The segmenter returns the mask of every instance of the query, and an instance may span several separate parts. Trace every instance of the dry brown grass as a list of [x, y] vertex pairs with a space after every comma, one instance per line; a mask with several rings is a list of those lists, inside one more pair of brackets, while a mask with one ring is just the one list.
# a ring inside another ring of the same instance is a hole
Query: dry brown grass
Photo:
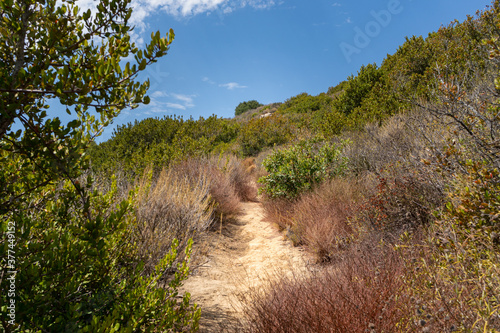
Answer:
[[135, 240], [139, 256], [144, 259], [146, 272], [150, 272], [158, 262], [169, 251], [173, 238], [179, 240], [179, 253], [182, 254], [189, 238], [193, 237], [196, 232], [203, 232], [211, 226], [213, 220], [212, 216], [213, 206], [211, 199], [208, 179], [201, 175], [195, 179], [186, 178], [179, 172], [172, 169], [164, 169], [157, 178], [153, 180], [146, 173], [139, 185], [136, 203], [136, 210], [137, 222], [135, 228]]
[[290, 277], [280, 277], [270, 280], [264, 290], [253, 289], [242, 297], [248, 326], [247, 332], [293, 332], [297, 333], [304, 332], [393, 332], [397, 331], [396, 326], [402, 316], [398, 305], [407, 300], [398, 293], [403, 283], [401, 277], [403, 265], [398, 255], [389, 247], [377, 244], [375, 240], [350, 248], [348, 258], [337, 265], [306, 273], [298, 273]]
[[444, 202], [444, 193], [433, 181], [430, 174], [424, 169], [418, 170], [408, 170], [400, 166], [395, 165], [379, 172], [376, 179], [376, 186], [367, 199], [358, 206], [352, 220], [361, 225], [370, 233], [382, 233], [386, 239], [397, 239], [402, 232], [415, 230], [422, 226], [427, 226], [435, 217], [431, 214]]
[[228, 176], [231, 183], [234, 187], [236, 193], [240, 200], [245, 201], [257, 201], [257, 190], [255, 184], [255, 173], [256, 167], [254, 158], [247, 158], [243, 161], [232, 155], [231, 155], [220, 158], [218, 162], [218, 167], [225, 174]]
[[255, 164], [256, 159], [253, 157], [248, 157], [242, 161], [242, 164], [244, 168], [246, 173], [249, 174], [253, 175], [255, 173], [256, 169], [256, 162]]
[[274, 199], [264, 198], [262, 204], [264, 208], [265, 214], [265, 219], [269, 222], [277, 224], [280, 230], [288, 229], [286, 227], [291, 227], [292, 223], [291, 221], [293, 214], [293, 202], [285, 199]]
[[343, 250], [352, 240], [356, 232], [355, 227], [349, 222], [349, 218], [353, 213], [358, 203], [362, 201], [365, 189], [364, 186], [353, 179], [334, 179], [321, 185], [313, 192], [303, 196], [293, 205], [293, 214], [291, 230], [294, 231], [298, 238], [317, 256], [318, 260], [325, 261], [332, 260], [334, 256], [339, 250]]
[[254, 200], [256, 196], [256, 190], [252, 183], [252, 175], [246, 172], [243, 163], [235, 157], [228, 156], [223, 158], [193, 158], [181, 161], [164, 170], [158, 175], [153, 176], [149, 172], [139, 181], [137, 193], [136, 208], [137, 221], [136, 230], [136, 239], [139, 255], [146, 261], [146, 270], [151, 270], [161, 257], [167, 253], [174, 237], [180, 242], [179, 253], [183, 252], [189, 238], [198, 237], [210, 229], [217, 222], [233, 218], [240, 212], [240, 200]]
[[220, 220], [230, 218], [236, 215], [240, 212], [240, 200], [236, 192], [236, 189], [229, 176], [222, 171], [218, 166], [217, 160], [213, 158], [209, 159], [198, 159], [192, 159], [184, 160], [173, 166], [172, 167], [178, 170], [191, 180], [195, 180], [201, 178], [206, 179], [214, 209], [212, 214], [214, 219]]
[[357, 234], [357, 227], [352, 225], [349, 221], [349, 217], [353, 214], [357, 206], [362, 202], [364, 195], [371, 192], [370, 181], [366, 179], [361, 180], [336, 178], [322, 184], [309, 193], [302, 195], [298, 200], [292, 201], [281, 199], [268, 199], [263, 202], [267, 220], [277, 224], [282, 230], [286, 230], [286, 236], [296, 245], [304, 245], [316, 256], [319, 261], [331, 261], [338, 251], [344, 250]]
[[[352, 141], [343, 151], [349, 160], [349, 170], [356, 175], [362, 175], [367, 172], [377, 173], [391, 164], [398, 164], [413, 169], [419, 169], [425, 166], [421, 160], [430, 158], [432, 152], [446, 146], [449, 135], [446, 128], [424, 112], [415, 110], [406, 114], [400, 114], [388, 119], [381, 127], [377, 124], [367, 124], [363, 131], [344, 133], [340, 138]], [[443, 183], [439, 182], [439, 186], [443, 187]]]

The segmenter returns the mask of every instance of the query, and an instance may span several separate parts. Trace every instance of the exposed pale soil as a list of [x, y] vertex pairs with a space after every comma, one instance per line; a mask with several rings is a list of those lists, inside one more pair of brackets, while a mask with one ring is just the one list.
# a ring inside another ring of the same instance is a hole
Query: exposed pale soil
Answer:
[[[191, 292], [193, 302], [201, 305], [202, 315], [200, 323], [200, 332], [209, 332], [238, 331], [244, 317], [238, 305], [238, 295], [246, 292], [249, 288], [261, 286], [268, 278], [281, 274], [290, 274], [292, 269], [299, 270], [305, 268], [312, 259], [301, 249], [294, 246], [278, 231], [277, 227], [263, 220], [264, 211], [260, 203], [252, 202], [242, 203], [242, 214], [233, 223], [227, 223], [209, 240], [204, 259], [195, 267], [181, 290]], [[195, 244], [195, 251], [197, 246], [201, 248], [202, 244]]]

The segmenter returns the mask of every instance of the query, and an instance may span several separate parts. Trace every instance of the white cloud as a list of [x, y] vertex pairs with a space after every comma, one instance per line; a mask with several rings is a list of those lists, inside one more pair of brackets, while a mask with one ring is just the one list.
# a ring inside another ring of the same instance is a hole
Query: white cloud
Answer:
[[153, 9], [159, 9], [166, 12], [171, 15], [181, 17], [191, 16], [214, 10], [220, 8], [220, 6], [228, 2], [228, 0], [137, 0], [135, 1], [149, 6]]
[[338, 7], [343, 6], [341, 4], [336, 2], [337, 3], [333, 3], [332, 6], [334, 7]]
[[168, 111], [168, 109], [182, 110], [186, 110], [195, 106], [194, 101], [194, 95], [189, 95], [174, 93], [167, 93], [163, 91], [155, 91], [150, 95], [151, 99], [150, 105], [146, 106], [150, 112], [159, 113], [164, 113]]
[[202, 80], [204, 82], [206, 82], [213, 85], [214, 83], [215, 85], [215, 82], [207, 77], [203, 77]]
[[[144, 32], [148, 26], [147, 21], [147, 17], [154, 13], [163, 12], [178, 18], [194, 16], [200, 14], [216, 11], [223, 14], [228, 14], [238, 9], [249, 7], [260, 9], [266, 9], [283, 3], [283, 1], [269, 0], [133, 0], [131, 4], [133, 11], [130, 23], [135, 26], [140, 32]], [[90, 8], [94, 13], [96, 10], [96, 0], [77, 0], [77, 5], [84, 11]]]
[[183, 105], [176, 103], [172, 103], [168, 102], [164, 104], [169, 108], [172, 108], [182, 110], [186, 110], [186, 106], [184, 105]]
[[151, 95], [150, 97], [155, 98], [167, 97], [169, 95], [165, 92], [161, 91], [154, 91]]
[[[276, 5], [276, 2], [273, 0], [242, 0], [244, 1], [239, 1], [241, 3], [241, 7], [250, 6], [254, 8], [261, 9], [266, 9]], [[283, 3], [283, 1], [279, 1], [279, 5]], [[234, 1], [237, 2], [239, 2], [238, 1]]]
[[[235, 82], [227, 82], [229, 83], [218, 84], [219, 87], [222, 87], [227, 89], [230, 90], [238, 89], [247, 88], [247, 86], [240, 85], [239, 83]], [[217, 83], [207, 77], [203, 77], [201, 81], [206, 82], [212, 85], [214, 85]]]
[[[187, 17], [209, 12], [216, 11], [223, 14], [229, 14], [235, 10], [247, 7], [250, 7], [258, 9], [266, 9], [281, 3], [284, 1], [266, 0], [134, 0], [134, 8], [148, 8], [155, 11], [160, 10], [176, 17]], [[145, 21], [141, 18], [141, 22]]]
[[172, 93], [171, 96], [176, 99], [182, 102], [183, 102], [184, 106], [187, 107], [192, 107], [194, 106], [193, 99], [194, 96], [192, 95], [188, 95]]
[[228, 82], [230, 83], [220, 84], [218, 85], [221, 87], [223, 87], [228, 89], [229, 90], [233, 90], [237, 88], [248, 88], [245, 86], [243, 86], [238, 83], [234, 82]]

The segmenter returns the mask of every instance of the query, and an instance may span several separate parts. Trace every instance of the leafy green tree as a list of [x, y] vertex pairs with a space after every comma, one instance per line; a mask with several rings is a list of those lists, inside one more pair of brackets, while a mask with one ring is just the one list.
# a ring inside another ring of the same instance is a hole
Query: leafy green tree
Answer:
[[[5, 332], [21, 331], [26, 332], [44, 331], [59, 332], [129, 332], [155, 330], [196, 330], [199, 312], [189, 304], [189, 294], [177, 301], [177, 287], [187, 275], [186, 263], [179, 264], [176, 275], [165, 289], [158, 289], [158, 284], [165, 271], [171, 269], [176, 257], [175, 242], [170, 253], [161, 261], [153, 275], [144, 277], [132, 245], [132, 227], [134, 222], [133, 197], [118, 203], [116, 189], [104, 194], [92, 188], [92, 178], [81, 176], [88, 166], [86, 150], [93, 139], [124, 108], [148, 102], [146, 94], [149, 82], [136, 82], [137, 74], [166, 53], [174, 37], [172, 29], [164, 38], [158, 32], [152, 35], [151, 42], [141, 51], [130, 39], [130, 0], [101, 0], [95, 13], [79, 11], [74, 0], [5, 0], [0, 3], [0, 180], [1, 298], [0, 324]], [[50, 117], [49, 99], [56, 99], [74, 119], [64, 124], [58, 117]], [[135, 64], [121, 62], [128, 57], [135, 59]]]
[[280, 113], [310, 113], [324, 109], [329, 107], [332, 100], [329, 96], [323, 93], [317, 96], [312, 96], [306, 93], [302, 93], [298, 95], [287, 99], [279, 108]]
[[149, 118], [120, 126], [114, 131], [112, 138], [97, 145], [93, 145], [89, 153], [91, 158], [92, 170], [97, 173], [105, 176], [117, 171], [123, 171], [127, 177], [133, 179], [143, 174], [145, 168], [153, 164], [157, 172], [175, 159], [190, 156], [206, 155], [214, 151], [223, 151], [229, 149], [232, 142], [236, 140], [240, 125], [232, 119], [223, 119], [214, 115], [205, 119], [201, 117], [197, 120], [191, 119], [185, 120], [180, 117]]
[[334, 99], [334, 105], [337, 110], [347, 115], [351, 114], [357, 107], [361, 106], [364, 99], [368, 97], [373, 87], [381, 78], [383, 73], [377, 66], [376, 64], [369, 64], [369, 65], [361, 67], [357, 76], [350, 76], [347, 81], [343, 89], [343, 91], [335, 101]]
[[291, 140], [293, 131], [295, 130], [293, 126], [287, 118], [280, 114], [274, 114], [268, 117], [258, 118], [252, 119], [247, 123], [242, 126], [237, 140], [240, 145], [243, 156], [255, 156], [265, 148], [285, 144]]
[[[1, 150], [28, 158], [30, 166], [23, 166], [23, 170], [32, 167], [37, 176], [28, 180], [19, 175], [4, 175], [5, 184], [20, 183], [23, 179], [25, 194], [62, 176], [72, 180], [78, 175], [84, 161], [81, 157], [87, 145], [122, 109], [150, 101], [145, 94], [150, 82], [139, 83], [134, 80], [139, 72], [165, 54], [174, 37], [173, 31], [163, 38], [157, 33], [152, 35], [152, 40], [145, 50], [139, 50], [130, 40], [128, 20], [131, 14], [128, 1], [103, 0], [97, 7], [97, 13], [93, 16], [90, 11], [80, 13], [72, 0], [64, 1], [59, 5], [54, 1], [31, 0], [27, 1], [3, 1], [0, 5], [0, 30], [2, 41], [0, 45], [0, 95], [0, 128]], [[77, 119], [63, 125], [58, 117], [50, 118], [47, 113], [49, 99], [56, 99]], [[0, 188], [1, 208], [9, 210], [21, 193], [9, 186]], [[137, 64], [120, 64], [122, 59], [133, 55]], [[13, 129], [14, 122], [21, 129], [17, 131]], [[97, 114], [89, 111], [91, 107]]]
[[251, 100], [249, 101], [241, 102], [235, 109], [235, 116], [237, 116], [249, 110], [255, 109], [261, 106], [262, 106], [262, 104], [255, 100]]

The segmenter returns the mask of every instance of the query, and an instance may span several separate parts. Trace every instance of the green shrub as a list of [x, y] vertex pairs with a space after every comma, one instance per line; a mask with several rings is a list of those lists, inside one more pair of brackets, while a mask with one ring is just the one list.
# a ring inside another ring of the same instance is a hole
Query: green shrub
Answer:
[[200, 117], [197, 121], [191, 118], [186, 120], [179, 117], [150, 118], [120, 126], [114, 131], [112, 138], [97, 145], [93, 145], [89, 152], [91, 158], [93, 171], [108, 176], [112, 175], [117, 169], [123, 170], [131, 180], [141, 176], [146, 168], [152, 165], [156, 172], [161, 171], [163, 167], [167, 166], [173, 161], [190, 156], [204, 156], [216, 150], [220, 152], [230, 149], [231, 145], [237, 138], [240, 125], [234, 121], [220, 118], [214, 115], [207, 118]]
[[235, 109], [235, 116], [236, 116], [240, 115], [249, 110], [255, 109], [263, 105], [255, 100], [251, 100], [249, 101], [241, 102]]
[[242, 160], [233, 155], [228, 155], [226, 156], [221, 156], [218, 162], [218, 167], [229, 179], [234, 188], [236, 194], [241, 201], [257, 201], [257, 190], [254, 181], [253, 171], [256, 167], [254, 159], [248, 158], [242, 161]]
[[348, 116], [355, 109], [360, 106], [365, 98], [368, 97], [372, 89], [377, 82], [379, 82], [384, 72], [374, 64], [369, 64], [369, 65], [361, 67], [357, 76], [350, 75], [344, 87], [342, 92], [337, 99], [335, 99], [333, 103], [336, 109]]
[[217, 157], [212, 157], [208, 158], [189, 158], [181, 161], [172, 166], [174, 168], [178, 170], [177, 174], [182, 177], [188, 177], [193, 186], [197, 186], [200, 181], [206, 182], [211, 203], [213, 207], [212, 218], [213, 222], [232, 217], [236, 215], [240, 212], [240, 199], [237, 194], [234, 183], [232, 182], [230, 174], [226, 172], [220, 165]]
[[[10, 302], [7, 292], [2, 293], [2, 307], [0, 322], [5, 332], [37, 332], [40, 328], [54, 332], [108, 332], [115, 328], [117, 332], [159, 329], [181, 329], [196, 330], [200, 310], [189, 304], [189, 293], [177, 300], [177, 289], [188, 274], [187, 261], [182, 261], [176, 268], [173, 264], [177, 255], [177, 240], [173, 241], [170, 251], [163, 255], [153, 272], [149, 275], [143, 275], [143, 264], [138, 260], [137, 251], [131, 239], [132, 226], [135, 220], [130, 199], [116, 204], [116, 185], [108, 193], [90, 192], [82, 201], [81, 192], [84, 186], [67, 182], [59, 186], [53, 185], [44, 186], [40, 193], [34, 193], [20, 210], [4, 215], [1, 224], [1, 252], [16, 257], [14, 261], [1, 261], [0, 266], [3, 276], [13, 278], [15, 282], [15, 324], [10, 326], [7, 306]], [[165, 288], [159, 288], [159, 283], [165, 272], [172, 269], [178, 271]], [[12, 283], [4, 277], [1, 281], [1, 290], [8, 290]], [[186, 247], [186, 255], [188, 261], [190, 245]]]
[[334, 108], [327, 110], [323, 110], [320, 114], [317, 121], [318, 127], [322, 134], [326, 137], [332, 137], [340, 134], [344, 130], [347, 125], [348, 117], [344, 113], [340, 112]]
[[[409, 273], [406, 277], [408, 293], [412, 295], [415, 302], [409, 306], [413, 307], [413, 312], [405, 311], [409, 315], [404, 322], [406, 331], [416, 327], [415, 322], [425, 320], [429, 331], [488, 332], [500, 332], [500, 319], [498, 315], [500, 310], [500, 227], [499, 223], [500, 209], [500, 190], [499, 173], [497, 169], [492, 169], [482, 163], [471, 163], [467, 167], [467, 174], [457, 176], [455, 187], [450, 194], [450, 200], [438, 215], [438, 222], [431, 227], [424, 242], [417, 248], [401, 248]], [[428, 315], [432, 320], [426, 320]]]
[[242, 126], [239, 134], [238, 141], [240, 145], [241, 153], [245, 156], [250, 156], [255, 155], [262, 151], [265, 148], [283, 144], [289, 142], [293, 129], [288, 119], [282, 115], [274, 114], [272, 116], [252, 119], [246, 124]]
[[316, 96], [312, 96], [306, 93], [302, 93], [298, 95], [288, 99], [282, 104], [280, 106], [278, 110], [282, 113], [297, 113], [301, 114], [306, 113], [310, 113], [321, 110], [325, 108], [329, 108], [329, 106], [332, 101], [331, 97], [323, 93]]
[[342, 142], [339, 146], [327, 143], [319, 144], [312, 141], [301, 141], [301, 142], [289, 148], [278, 150], [263, 161], [263, 166], [270, 175], [259, 178], [259, 182], [263, 184], [262, 192], [273, 198], [285, 198], [292, 199], [297, 197], [301, 193], [311, 189], [313, 185], [321, 182], [326, 179], [341, 174], [345, 171], [347, 163], [347, 159], [342, 156], [342, 150], [346, 142]]

